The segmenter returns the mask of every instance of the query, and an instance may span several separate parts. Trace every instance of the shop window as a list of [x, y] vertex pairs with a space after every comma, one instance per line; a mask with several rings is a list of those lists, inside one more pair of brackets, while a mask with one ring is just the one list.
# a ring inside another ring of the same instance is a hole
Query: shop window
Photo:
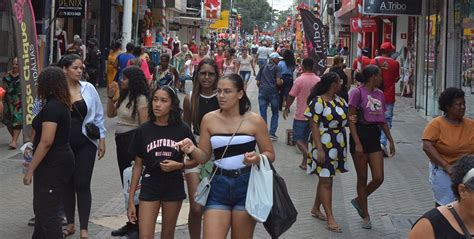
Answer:
[[455, 0], [455, 19], [457, 27], [461, 30], [461, 54], [459, 58], [461, 62], [460, 82], [461, 88], [465, 91], [466, 95], [467, 109], [467, 114], [473, 117], [474, 115], [474, 1], [470, 0]]

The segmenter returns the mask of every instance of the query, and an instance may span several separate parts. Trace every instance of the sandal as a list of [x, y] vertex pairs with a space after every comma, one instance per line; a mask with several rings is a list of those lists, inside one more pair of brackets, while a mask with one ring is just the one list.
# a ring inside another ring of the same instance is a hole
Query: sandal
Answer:
[[362, 209], [360, 207], [355, 199], [355, 198], [351, 200], [351, 202], [352, 206], [356, 209], [358, 214], [362, 219], [364, 218], [364, 214]]
[[75, 230], [73, 229], [74, 230], [69, 230], [66, 228], [64, 229], [63, 230], [63, 237], [65, 238], [74, 234], [75, 234]]
[[299, 168], [303, 170], [306, 170], [308, 168], [306, 166], [300, 165], [299, 164]]
[[331, 225], [327, 224], [329, 225], [326, 225], [326, 229], [330, 231], [338, 233], [342, 233], [342, 230], [339, 225], [335, 224]]
[[312, 212], [311, 210], [311, 216], [323, 221], [326, 221], [327, 220], [325, 215], [323, 214], [321, 213], [323, 212]]
[[362, 221], [362, 223], [361, 227], [364, 229], [371, 229], [372, 227], [371, 221], [370, 220], [366, 222], [364, 221]]

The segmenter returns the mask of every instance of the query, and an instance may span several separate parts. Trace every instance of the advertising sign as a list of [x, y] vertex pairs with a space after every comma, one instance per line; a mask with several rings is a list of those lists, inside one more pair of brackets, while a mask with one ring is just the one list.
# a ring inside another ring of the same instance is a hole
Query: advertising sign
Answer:
[[23, 120], [23, 135], [27, 136], [31, 135], [31, 127], [34, 116], [33, 115], [33, 104], [36, 97], [36, 83], [39, 73], [39, 66], [38, 61], [39, 57], [37, 39], [35, 18], [30, 0], [11, 0], [13, 28], [14, 34], [14, 42], [19, 45], [16, 47], [19, 66], [21, 85]]
[[209, 19], [216, 19], [220, 18], [221, 6], [221, 0], [205, 0], [204, 3], [205, 10], [206, 12], [206, 18]]
[[422, 15], [422, 0], [363, 0], [363, 14], [368, 15]]
[[350, 31], [353, 32], [360, 32], [358, 31], [367, 32], [377, 32], [377, 23], [375, 19], [371, 18], [363, 18], [362, 21], [362, 29], [359, 29], [358, 22], [358, 18], [351, 18], [350, 21]]
[[300, 9], [301, 16], [306, 43], [306, 48], [308, 53], [308, 57], [312, 58], [315, 62], [315, 64], [312, 71], [318, 75], [322, 75], [326, 69], [327, 47], [328, 45], [327, 28], [325, 27], [320, 19], [316, 18], [316, 16], [308, 10]]
[[85, 0], [56, 0], [57, 12], [57, 16], [59, 17], [72, 18], [83, 18], [85, 15], [85, 9], [86, 5]]

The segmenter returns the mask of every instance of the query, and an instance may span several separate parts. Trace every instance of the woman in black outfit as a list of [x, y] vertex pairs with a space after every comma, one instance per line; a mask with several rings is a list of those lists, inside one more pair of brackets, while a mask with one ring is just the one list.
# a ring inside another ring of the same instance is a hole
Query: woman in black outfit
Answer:
[[34, 175], [33, 196], [34, 194], [33, 206], [36, 219], [34, 231], [32, 238], [37, 239], [56, 239], [63, 238], [61, 230], [61, 225], [57, 215], [59, 208], [62, 194], [67, 182], [71, 177], [74, 167], [74, 156], [69, 143], [70, 121], [70, 111], [71, 107], [69, 91], [65, 76], [62, 70], [56, 67], [48, 67], [38, 76], [38, 96], [44, 105], [40, 112], [34, 119], [32, 125], [34, 130], [33, 139], [34, 151], [33, 158], [25, 175], [23, 181], [25, 185], [30, 185]]
[[[96, 156], [100, 159], [105, 155], [105, 131], [103, 115], [104, 112], [100, 98], [94, 86], [90, 82], [81, 81], [83, 70], [83, 63], [79, 56], [75, 54], [71, 54], [62, 57], [58, 64], [63, 70], [66, 76], [71, 97], [71, 118], [70, 141], [71, 147], [73, 151], [75, 160], [75, 167], [73, 176], [67, 185], [63, 201], [68, 224], [63, 231], [64, 236], [69, 236], [75, 232], [74, 226], [76, 198], [80, 224], [80, 238], [88, 238], [88, 224], [91, 207], [92, 198], [90, 185]], [[86, 124], [94, 124], [98, 129], [98, 135], [95, 137], [87, 131]]]
[[333, 59], [333, 65], [329, 70], [329, 72], [334, 72], [338, 74], [340, 78], [343, 82], [340, 89], [337, 93], [337, 95], [341, 97], [347, 102], [349, 101], [347, 85], [348, 85], [348, 78], [345, 72], [344, 71], [345, 66], [344, 63], [344, 59], [340, 56], [335, 56]]

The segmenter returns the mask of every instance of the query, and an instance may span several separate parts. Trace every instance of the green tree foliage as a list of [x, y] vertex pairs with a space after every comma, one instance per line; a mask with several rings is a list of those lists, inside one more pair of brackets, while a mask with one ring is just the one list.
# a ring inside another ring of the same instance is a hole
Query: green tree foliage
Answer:
[[[241, 14], [243, 19], [242, 24], [242, 30], [247, 32], [252, 33], [254, 25], [258, 25], [259, 29], [263, 29], [265, 25], [269, 26], [271, 15], [272, 8], [266, 0], [234, 0], [234, 8], [238, 10], [239, 14]], [[222, 9], [226, 10], [230, 8], [230, 0], [222, 0]], [[274, 13], [274, 19], [276, 19], [276, 15]]]

